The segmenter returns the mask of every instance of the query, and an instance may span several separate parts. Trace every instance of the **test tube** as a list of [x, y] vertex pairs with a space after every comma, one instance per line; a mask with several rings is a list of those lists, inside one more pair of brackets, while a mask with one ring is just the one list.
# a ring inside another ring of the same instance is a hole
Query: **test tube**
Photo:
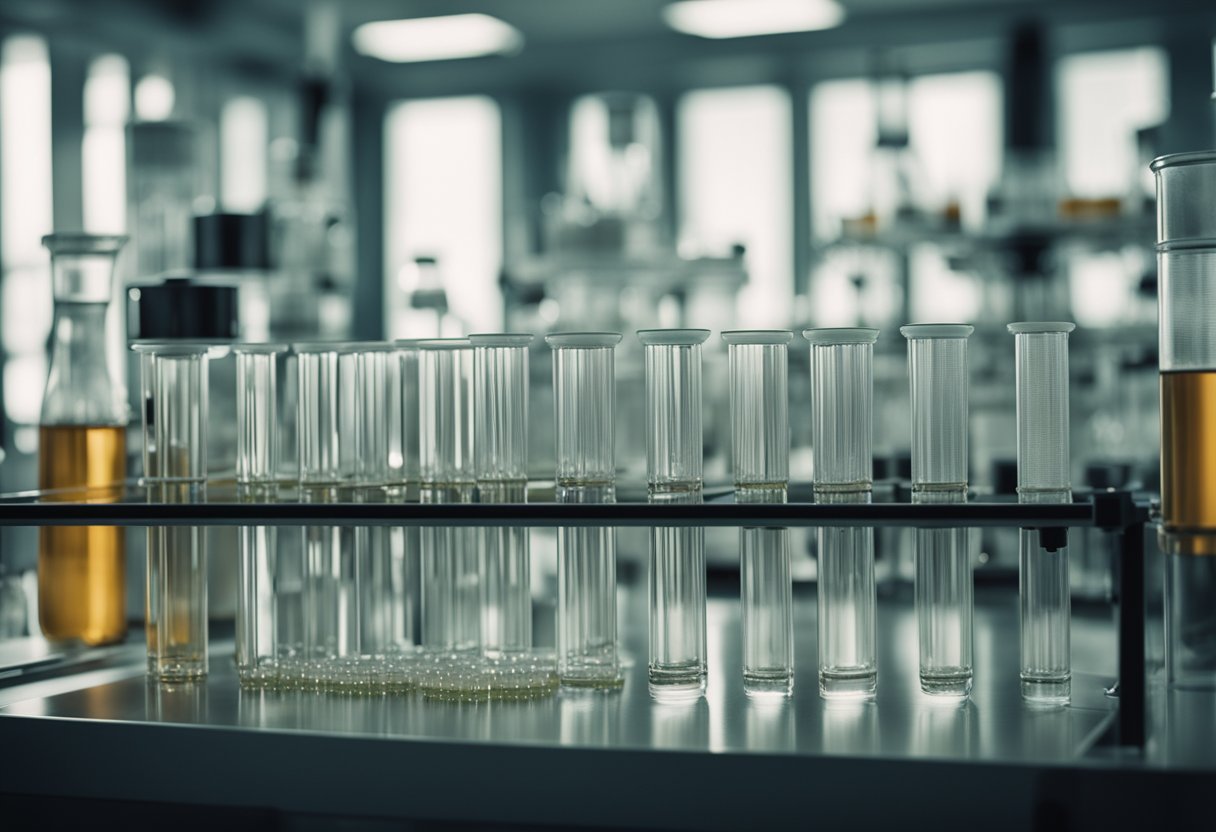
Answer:
[[[418, 349], [416, 340], [397, 340], [387, 358], [390, 480], [388, 498], [396, 502], [414, 498], [411, 489], [416, 489], [419, 483], [419, 446]], [[389, 532], [392, 549], [394, 594], [401, 602], [396, 608], [402, 620], [393, 626], [403, 650], [412, 648], [415, 638], [415, 621], [418, 605], [418, 554], [420, 550], [420, 530], [417, 526], [391, 527]]]
[[[144, 413], [145, 432], [150, 431], [154, 458], [145, 457], [149, 499], [165, 503], [187, 503], [205, 500], [207, 467], [208, 361], [210, 345], [164, 342], [134, 345], [136, 350], [152, 357], [141, 364], [152, 376], [141, 385], [152, 392], [151, 408]], [[208, 665], [206, 555], [206, 533], [203, 527], [174, 526], [149, 529], [146, 625], [149, 675], [161, 681], [178, 681], [205, 677]]]
[[[872, 421], [873, 345], [879, 334], [875, 328], [818, 328], [803, 331], [811, 349], [812, 441], [814, 456], [814, 490], [816, 502], [829, 504], [870, 503], [872, 484]], [[827, 527], [818, 529], [818, 613], [819, 683], [821, 696], [830, 699], [867, 699], [875, 697], [877, 680], [876, 635], [876, 599], [872, 528], [848, 527]]]
[[[388, 654], [398, 647], [398, 635], [403, 615], [401, 610], [402, 598], [394, 592], [392, 544], [389, 527], [377, 525], [355, 529], [355, 589], [358, 608], [358, 652], [361, 662], [371, 666], [363, 669], [375, 675]], [[355, 345], [357, 378], [356, 405], [357, 420], [356, 441], [358, 456], [356, 481], [358, 488], [356, 498], [362, 502], [385, 502], [393, 473], [390, 458], [390, 426], [391, 408], [388, 394], [389, 364], [392, 357], [392, 345], [381, 342], [366, 342]], [[360, 672], [358, 682], [367, 680], [367, 673]]]
[[[419, 340], [419, 450], [422, 503], [468, 503], [474, 500], [476, 479], [473, 452], [473, 403], [474, 397], [473, 350], [468, 338]], [[422, 643], [425, 648], [444, 653], [472, 650], [480, 646], [480, 580], [478, 570], [478, 539], [475, 530], [463, 527], [426, 528], [420, 531]]]
[[[975, 329], [969, 325], [924, 324], [901, 327], [901, 333], [907, 338], [911, 409], [913, 502], [920, 503], [966, 503], [968, 484], [968, 383], [967, 340]], [[973, 588], [969, 548], [969, 530], [965, 528], [916, 529], [916, 568], [915, 589], [920, 659], [920, 685], [924, 694], [965, 699], [972, 687]]]
[[[277, 682], [280, 661], [286, 658], [287, 644], [280, 644], [277, 631], [277, 588], [280, 567], [276, 526], [250, 526], [239, 529], [238, 592], [236, 615], [236, 664], [241, 683], [245, 685], [269, 685]], [[278, 446], [277, 389], [277, 362], [286, 347], [273, 344], [243, 344], [235, 346], [237, 386], [237, 474], [238, 496], [242, 501], [269, 502], [277, 498]]]
[[[701, 345], [709, 336], [708, 330], [695, 329], [640, 330], [637, 334], [644, 347], [648, 491], [652, 503], [700, 503], [702, 487], [702, 409]], [[706, 595], [703, 527], [684, 528], [652, 528], [650, 537], [649, 584], [650, 635], [649, 680], [651, 695], [662, 702], [701, 698], [706, 688]]]
[[[358, 355], [352, 344], [318, 342], [295, 344], [298, 383], [297, 434], [300, 498], [306, 502], [337, 502], [353, 499], [360, 465], [358, 437]], [[358, 627], [355, 588], [355, 531], [350, 527], [308, 526], [304, 534], [304, 685], [328, 685], [335, 659], [356, 653]]]
[[[793, 336], [789, 330], [723, 332], [722, 337], [728, 347], [731, 430], [736, 503], [785, 503], [789, 476], [788, 373], [788, 346]], [[740, 571], [743, 643], [743, 675], [745, 692], [751, 697], [790, 696], [793, 686], [793, 608], [789, 529], [745, 527], [740, 530]]]
[[[615, 502], [615, 348], [622, 338], [620, 333], [553, 333], [545, 338], [552, 351], [556, 438], [556, 497], [559, 502], [587, 504]], [[616, 608], [616, 559], [615, 528], [561, 528], [558, 543], [557, 667], [560, 683], [566, 687], [614, 689], [623, 684], [618, 651]]]
[[[529, 346], [534, 337], [528, 333], [472, 334], [469, 339], [474, 349], [475, 405], [475, 430], [474, 453], [479, 502], [485, 503], [523, 503], [527, 501]], [[518, 654], [532, 647], [529, 538], [526, 527], [509, 526], [485, 528], [482, 533], [481, 639], [483, 651], [492, 656]]]
[[[1068, 335], [1076, 326], [1067, 322], [1019, 322], [1007, 327], [1015, 335], [1017, 406], [1018, 474], [1019, 503], [1062, 503], [1071, 501], [1069, 438], [1069, 390]], [[1020, 529], [1021, 693], [1028, 702], [1049, 705], [1067, 704], [1071, 691], [1070, 630], [1070, 594], [1067, 543], [1053, 550], [1043, 547], [1038, 530]]]

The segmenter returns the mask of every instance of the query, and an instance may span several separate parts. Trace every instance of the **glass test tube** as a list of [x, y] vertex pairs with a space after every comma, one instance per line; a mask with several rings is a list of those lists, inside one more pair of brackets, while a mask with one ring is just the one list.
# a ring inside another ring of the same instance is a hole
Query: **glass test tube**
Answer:
[[[281, 563], [277, 552], [278, 539], [276, 526], [247, 526], [239, 530], [238, 573], [238, 593], [236, 615], [236, 664], [241, 683], [248, 685], [272, 684], [278, 681], [279, 663], [288, 659], [289, 647], [279, 642], [277, 600]], [[277, 498], [278, 447], [277, 386], [277, 362], [286, 347], [272, 344], [243, 344], [235, 346], [237, 386], [237, 482], [239, 499], [254, 502], [270, 502]]]
[[[531, 334], [506, 333], [471, 335], [469, 339], [474, 349], [475, 407], [475, 429], [474, 452], [479, 501], [485, 503], [523, 503], [527, 501], [529, 346], [533, 339]], [[529, 532], [525, 527], [511, 526], [482, 529], [481, 570], [481, 639], [483, 651], [492, 656], [513, 654], [529, 650], [532, 645]]]
[[[1021, 322], [1007, 326], [1015, 336], [1017, 405], [1018, 479], [1019, 503], [1058, 503], [1071, 501], [1069, 438], [1069, 390], [1068, 335], [1076, 326], [1066, 322]], [[1070, 700], [1071, 684], [1070, 638], [1070, 595], [1067, 544], [1053, 551], [1042, 546], [1038, 530], [1020, 530], [1021, 689], [1024, 700], [1044, 704], [1065, 704]]]
[[[644, 347], [646, 395], [648, 486], [651, 503], [700, 503], [702, 488], [702, 409], [701, 344], [709, 337], [708, 329], [640, 330], [638, 336]], [[649, 679], [651, 695], [660, 700], [698, 699], [706, 688], [706, 595], [703, 527], [652, 529], [649, 566], [650, 649]]]
[[[357, 379], [356, 390], [357, 499], [363, 502], [384, 502], [393, 472], [390, 459], [390, 438], [389, 363], [392, 357], [392, 345], [381, 342], [365, 342], [355, 345]], [[393, 576], [393, 554], [390, 530], [386, 525], [355, 528], [355, 586], [358, 624], [357, 651], [362, 660], [380, 660], [398, 648], [403, 616], [403, 597], [395, 592]]]
[[[919, 503], [966, 503], [968, 484], [968, 380], [967, 339], [975, 329], [969, 325], [926, 324], [905, 326], [899, 331], [907, 338], [911, 405], [913, 501]], [[962, 698], [970, 694], [973, 676], [973, 586], [969, 547], [969, 530], [965, 528], [916, 529], [916, 573], [915, 586], [920, 658], [920, 685], [924, 694]]]
[[[555, 410], [557, 501], [565, 503], [611, 503], [615, 501], [615, 347], [623, 337], [617, 333], [561, 333], [548, 335], [545, 340], [552, 349]], [[616, 607], [616, 559], [615, 528], [561, 528], [558, 543], [557, 664], [561, 685], [588, 688], [618, 688], [623, 684], [618, 651]]]
[[[164, 342], [155, 344], [135, 344], [135, 350], [153, 357], [140, 363], [152, 376], [142, 384], [152, 392], [151, 408], [145, 412], [144, 425], [152, 434], [145, 459], [149, 498], [163, 503], [184, 503], [204, 500], [207, 474], [208, 365], [209, 345]], [[149, 529], [148, 544], [146, 627], [149, 675], [165, 682], [204, 678], [208, 668], [206, 534], [204, 527], [173, 526]]]
[[[416, 340], [396, 340], [387, 361], [388, 378], [389, 452], [390, 480], [389, 499], [399, 501], [411, 498], [410, 489], [416, 488], [420, 480], [419, 467], [419, 429], [418, 366], [419, 352]], [[416, 618], [418, 607], [418, 554], [420, 550], [420, 528], [416, 526], [390, 528], [393, 564], [394, 595], [400, 599], [399, 610], [402, 619], [395, 627], [402, 649], [412, 648], [416, 637]]]
[[[721, 334], [728, 347], [731, 430], [736, 502], [785, 503], [789, 477], [788, 348], [793, 336], [791, 331], [730, 331]], [[793, 608], [789, 529], [744, 527], [740, 531], [740, 570], [743, 640], [743, 663], [744, 691], [750, 696], [790, 696], [793, 686]]]
[[[419, 342], [419, 450], [422, 503], [468, 503], [474, 500], [476, 477], [473, 454], [473, 402], [474, 398], [473, 351], [468, 338], [428, 339]], [[478, 539], [476, 530], [462, 527], [428, 528], [420, 530], [422, 643], [425, 648], [445, 652], [476, 649], [480, 644], [480, 581], [478, 569]]]
[[[803, 335], [811, 344], [812, 442], [814, 457], [814, 489], [817, 503], [870, 503], [872, 484], [872, 421], [873, 345], [879, 334], [875, 328], [823, 328], [804, 330]], [[820, 694], [826, 698], [872, 698], [876, 695], [877, 671], [876, 642], [876, 598], [872, 528], [830, 527], [818, 529], [818, 633]]]
[[[306, 502], [336, 502], [352, 499], [360, 464], [358, 442], [358, 354], [350, 344], [320, 342], [293, 344], [298, 371], [297, 434], [300, 499]], [[304, 684], [323, 684], [334, 659], [355, 653], [358, 628], [355, 594], [355, 530], [348, 527], [308, 526], [304, 533]]]

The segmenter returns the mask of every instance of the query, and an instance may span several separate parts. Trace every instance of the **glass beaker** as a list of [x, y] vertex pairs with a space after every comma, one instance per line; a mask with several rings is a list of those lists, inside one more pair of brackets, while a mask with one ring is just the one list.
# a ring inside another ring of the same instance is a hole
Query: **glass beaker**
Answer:
[[[117, 254], [126, 241], [126, 237], [52, 233], [41, 240], [51, 254], [54, 315], [49, 374], [40, 416], [39, 487], [43, 490], [77, 490], [45, 498], [109, 503], [119, 498], [125, 471], [127, 413], [120, 385], [111, 377], [106, 358], [106, 323]], [[54, 641], [99, 645], [122, 641], [126, 631], [125, 584], [125, 536], [122, 527], [41, 527], [39, 542], [39, 620], [44, 636]]]
[[1171, 154], [1152, 161], [1157, 187], [1157, 239], [1159, 290], [1159, 360], [1160, 364], [1162, 548], [1166, 555], [1166, 662], [1168, 683], [1174, 686], [1216, 688], [1216, 278], [1216, 216], [1211, 207], [1216, 199], [1216, 151]]

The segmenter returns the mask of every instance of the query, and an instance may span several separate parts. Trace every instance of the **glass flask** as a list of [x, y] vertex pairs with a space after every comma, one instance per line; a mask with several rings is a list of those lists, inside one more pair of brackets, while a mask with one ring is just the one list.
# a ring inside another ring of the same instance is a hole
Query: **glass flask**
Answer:
[[[46, 498], [111, 503], [119, 498], [124, 475], [127, 413], [121, 386], [112, 377], [106, 361], [106, 323], [112, 292], [116, 256], [127, 240], [122, 236], [99, 236], [80, 234], [51, 234], [41, 241], [51, 254], [54, 321], [50, 352], [50, 369], [40, 417], [39, 486], [42, 491], [72, 489]], [[39, 619], [44, 636], [54, 641], [99, 645], [122, 641], [126, 630], [125, 585], [125, 537], [122, 527], [42, 527], [39, 542]]]

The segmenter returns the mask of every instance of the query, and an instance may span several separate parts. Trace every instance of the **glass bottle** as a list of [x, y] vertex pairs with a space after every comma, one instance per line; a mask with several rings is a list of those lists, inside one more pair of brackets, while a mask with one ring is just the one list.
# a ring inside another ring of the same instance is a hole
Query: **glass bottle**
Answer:
[[[110, 503], [118, 499], [125, 474], [125, 436], [127, 416], [122, 390], [111, 376], [106, 359], [106, 320], [112, 294], [115, 261], [126, 237], [52, 233], [41, 241], [51, 254], [54, 319], [49, 375], [40, 417], [39, 488], [60, 493], [46, 498]], [[125, 539], [122, 527], [42, 527], [39, 545], [39, 619], [44, 636], [54, 641], [98, 645], [122, 641], [126, 628], [125, 589]]]

